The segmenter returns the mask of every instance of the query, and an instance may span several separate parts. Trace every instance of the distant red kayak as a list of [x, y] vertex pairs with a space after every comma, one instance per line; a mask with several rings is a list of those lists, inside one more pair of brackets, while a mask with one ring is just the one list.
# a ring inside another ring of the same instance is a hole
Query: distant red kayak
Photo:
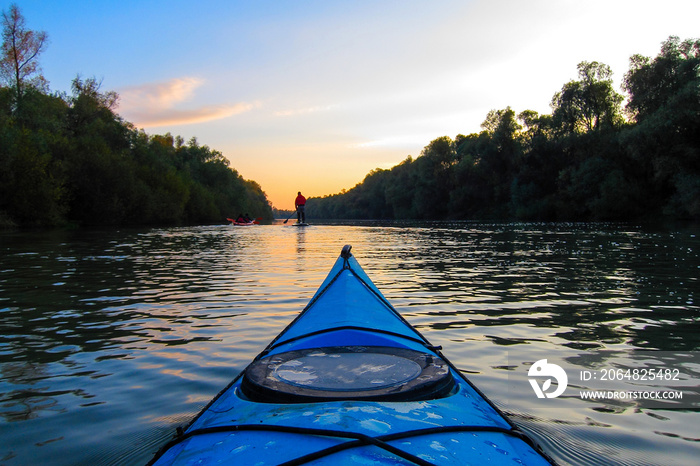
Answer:
[[260, 224], [259, 219], [252, 220], [249, 222], [239, 222], [234, 219], [230, 218], [226, 218], [232, 225], [239, 226], [247, 226], [256, 225]]

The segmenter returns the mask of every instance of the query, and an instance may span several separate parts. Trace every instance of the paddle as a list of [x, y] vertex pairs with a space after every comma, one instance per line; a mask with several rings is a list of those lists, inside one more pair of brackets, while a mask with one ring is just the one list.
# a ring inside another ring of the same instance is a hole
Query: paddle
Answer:
[[297, 213], [295, 212], [294, 212], [282, 223], [286, 224], [291, 217]]

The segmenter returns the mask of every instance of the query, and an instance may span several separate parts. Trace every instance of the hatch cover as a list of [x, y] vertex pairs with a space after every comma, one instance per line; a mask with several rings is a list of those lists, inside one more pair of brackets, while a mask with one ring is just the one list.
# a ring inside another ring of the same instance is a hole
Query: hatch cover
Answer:
[[443, 397], [452, 389], [454, 382], [447, 363], [442, 359], [432, 354], [401, 348], [390, 347], [338, 346], [291, 351], [275, 355], [253, 362], [246, 371], [241, 386], [244, 395], [254, 401], [281, 403], [343, 400], [408, 401], [432, 399]]

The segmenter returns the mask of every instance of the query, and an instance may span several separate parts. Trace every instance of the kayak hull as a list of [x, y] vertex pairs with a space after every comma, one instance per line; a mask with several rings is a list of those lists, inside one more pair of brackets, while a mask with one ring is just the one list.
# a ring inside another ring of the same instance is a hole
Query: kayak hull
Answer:
[[231, 222], [231, 225], [236, 226], [247, 226], [258, 225], [260, 224], [259, 220], [255, 219], [248, 222], [241, 222], [231, 218], [227, 218], [228, 221]]
[[[324, 282], [302, 313], [255, 359], [253, 363], [203, 410], [180, 437], [166, 446], [154, 463], [158, 465], [225, 463], [267, 465], [292, 464], [338, 465], [349, 464], [505, 464], [550, 465], [547, 457], [494, 406], [433, 346], [396, 312], [367, 276], [346, 247]], [[427, 391], [406, 388], [412, 384], [431, 386]], [[273, 395], [285, 391], [283, 399]]]

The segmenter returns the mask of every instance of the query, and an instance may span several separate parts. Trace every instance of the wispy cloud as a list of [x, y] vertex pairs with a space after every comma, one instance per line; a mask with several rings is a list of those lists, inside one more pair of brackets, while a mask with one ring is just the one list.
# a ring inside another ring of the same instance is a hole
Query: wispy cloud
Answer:
[[120, 91], [120, 112], [137, 126], [148, 127], [154, 127], [170, 125], [184, 125], [205, 122], [224, 118], [249, 111], [256, 106], [251, 103], [242, 103], [218, 105], [208, 105], [191, 108], [179, 108], [181, 104], [193, 100], [196, 90], [203, 85], [205, 81], [199, 78], [186, 77], [176, 78], [165, 82], [151, 83], [125, 88]]

